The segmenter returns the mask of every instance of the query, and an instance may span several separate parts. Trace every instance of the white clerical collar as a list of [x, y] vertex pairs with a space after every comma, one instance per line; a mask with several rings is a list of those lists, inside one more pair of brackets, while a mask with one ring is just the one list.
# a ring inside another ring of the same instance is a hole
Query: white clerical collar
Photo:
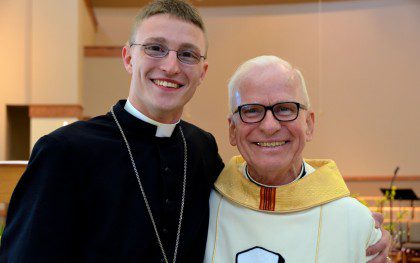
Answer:
[[[304, 176], [313, 173], [315, 170], [315, 168], [314, 168], [307, 163], [308, 162], [303, 161], [303, 165], [302, 166], [299, 175], [291, 182], [287, 184], [290, 184], [300, 179]], [[268, 188], [275, 188], [280, 186], [272, 186], [263, 184], [256, 181], [248, 174], [248, 170], [246, 162], [245, 163], [244, 162], [240, 168], [240, 169], [242, 173], [245, 178], [260, 186]]]
[[155, 136], [158, 137], [171, 137], [173, 131], [180, 120], [173, 124], [166, 124], [158, 122], [146, 116], [139, 111], [130, 103], [128, 99], [127, 100], [124, 109], [129, 113], [139, 119], [146, 122], [151, 124], [157, 126], [157, 128]]

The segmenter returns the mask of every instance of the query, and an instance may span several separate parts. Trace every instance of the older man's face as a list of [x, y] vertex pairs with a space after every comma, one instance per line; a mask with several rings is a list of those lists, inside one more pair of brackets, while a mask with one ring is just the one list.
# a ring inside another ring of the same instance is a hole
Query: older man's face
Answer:
[[[230, 141], [233, 146], [237, 146], [239, 151], [247, 162], [250, 169], [262, 176], [266, 174], [274, 174], [281, 175], [289, 171], [299, 169], [302, 161], [302, 152], [306, 142], [312, 139], [314, 119], [313, 112], [307, 111], [301, 109], [296, 120], [289, 122], [280, 122], [274, 118], [271, 111], [267, 111], [265, 118], [260, 123], [249, 124], [242, 122], [240, 118], [239, 113], [235, 113], [229, 120]], [[236, 95], [236, 106], [252, 103], [257, 103], [267, 106], [286, 101], [304, 104], [303, 96], [297, 75], [279, 65], [274, 67], [258, 68], [252, 70], [238, 84], [239, 89]]]

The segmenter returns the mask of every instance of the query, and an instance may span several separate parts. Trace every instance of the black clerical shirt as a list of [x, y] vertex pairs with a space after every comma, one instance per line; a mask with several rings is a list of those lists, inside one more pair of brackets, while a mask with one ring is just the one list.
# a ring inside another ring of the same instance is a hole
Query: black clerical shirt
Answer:
[[[127, 150], [119, 131], [110, 113], [84, 122], [78, 122], [59, 129], [41, 138], [34, 147], [27, 169], [16, 187], [10, 203], [6, 225], [0, 249], [0, 262], [162, 262], [162, 255], [134, 173]], [[143, 185], [169, 261], [172, 261], [178, 223], [182, 190], [184, 152], [179, 127], [176, 127], [170, 138], [155, 138], [156, 126], [141, 121], [124, 110], [125, 101], [120, 101], [114, 107], [114, 111], [127, 137]], [[177, 262], [202, 262], [206, 241], [208, 222], [208, 199], [213, 183], [222, 169], [223, 164], [218, 154], [215, 141], [212, 135], [182, 120], [178, 125], [182, 126], [188, 146], [188, 165], [185, 204]]]

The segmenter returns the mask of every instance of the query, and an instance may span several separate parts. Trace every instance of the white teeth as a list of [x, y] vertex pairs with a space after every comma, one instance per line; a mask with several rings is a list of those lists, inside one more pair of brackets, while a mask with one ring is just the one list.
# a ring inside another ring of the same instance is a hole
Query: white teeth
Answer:
[[161, 80], [153, 80], [154, 83], [158, 85], [163, 86], [170, 88], [175, 88], [177, 89], [181, 86], [175, 83], [165, 81]]
[[266, 147], [275, 147], [283, 145], [287, 142], [283, 141], [279, 141], [281, 142], [259, 142], [255, 143], [259, 146]]

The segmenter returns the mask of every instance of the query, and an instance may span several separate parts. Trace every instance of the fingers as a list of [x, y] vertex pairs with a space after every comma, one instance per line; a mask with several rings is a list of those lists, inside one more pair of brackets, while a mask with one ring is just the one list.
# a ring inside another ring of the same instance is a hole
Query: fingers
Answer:
[[376, 257], [369, 261], [367, 262], [372, 263], [382, 263], [391, 262], [387, 259], [389, 251], [389, 250], [391, 246], [391, 241], [389, 232], [381, 228], [382, 236], [380, 240], [375, 244], [371, 246], [366, 250], [366, 254], [367, 256], [372, 255], [379, 253]]
[[386, 258], [388, 258], [387, 253], [387, 251], [386, 253], [384, 249], [382, 252], [381, 252], [374, 258], [367, 262], [370, 263], [386, 263], [391, 262]]
[[[381, 230], [382, 234], [381, 238], [378, 242], [373, 245], [369, 246], [366, 251], [366, 255], [368, 256], [376, 254], [383, 251], [387, 248], [388, 243], [390, 243], [389, 234], [387, 234], [388, 232], [382, 229]], [[384, 233], [385, 232], [387, 233]]]

